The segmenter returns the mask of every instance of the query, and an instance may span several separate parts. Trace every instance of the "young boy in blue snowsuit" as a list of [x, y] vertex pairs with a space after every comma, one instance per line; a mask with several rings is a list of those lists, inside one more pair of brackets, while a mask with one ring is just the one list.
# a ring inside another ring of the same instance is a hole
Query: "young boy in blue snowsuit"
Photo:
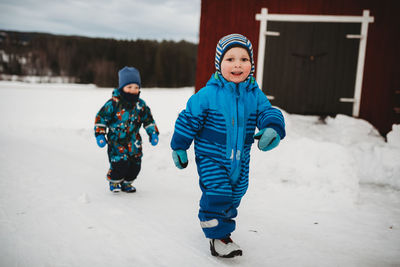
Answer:
[[114, 90], [112, 94], [112, 98], [108, 100], [96, 115], [94, 131], [98, 146], [102, 148], [108, 143], [108, 155], [110, 166], [107, 176], [111, 192], [117, 192], [121, 191], [128, 192], [135, 192], [136, 188], [132, 184], [141, 170], [142, 146], [142, 140], [139, 131], [141, 126], [143, 125], [149, 137], [149, 141], [153, 146], [157, 145], [159, 132], [152, 115], [150, 109], [143, 100], [139, 98], [141, 85], [141, 81], [139, 71], [133, 67], [124, 67], [119, 72], [119, 87]]
[[[200, 187], [202, 191], [199, 214], [200, 224], [206, 237], [210, 239], [211, 254], [215, 256], [230, 257], [242, 255], [242, 249], [229, 237], [235, 229], [235, 219], [239, 204], [248, 187], [250, 151], [254, 139], [258, 139], [258, 148], [263, 151], [268, 151], [276, 147], [285, 136], [285, 127], [283, 115], [280, 110], [272, 107], [266, 96], [260, 89], [253, 76], [254, 70], [253, 52], [251, 43], [245, 36], [238, 34], [232, 34], [222, 38], [217, 44], [215, 62], [216, 71], [211, 77], [206, 86], [189, 99], [185, 110], [180, 113], [176, 121], [174, 133], [171, 142], [172, 154], [175, 165], [180, 169], [185, 168], [188, 163], [186, 151], [194, 139], [195, 153]], [[254, 135], [256, 127], [260, 130]]]

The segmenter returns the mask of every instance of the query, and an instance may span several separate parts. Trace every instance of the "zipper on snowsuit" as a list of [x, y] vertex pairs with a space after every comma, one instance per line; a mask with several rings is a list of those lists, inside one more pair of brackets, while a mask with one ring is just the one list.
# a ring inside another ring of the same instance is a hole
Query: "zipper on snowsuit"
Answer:
[[238, 146], [237, 148], [239, 136], [239, 99], [240, 95], [239, 86], [238, 84], [234, 84], [236, 85], [234, 89], [233, 95], [235, 104], [234, 107], [232, 120], [233, 134], [232, 146], [231, 161], [231, 169], [230, 176], [231, 182], [232, 184], [236, 184], [238, 177], [239, 179], [240, 167], [240, 151], [238, 151]]

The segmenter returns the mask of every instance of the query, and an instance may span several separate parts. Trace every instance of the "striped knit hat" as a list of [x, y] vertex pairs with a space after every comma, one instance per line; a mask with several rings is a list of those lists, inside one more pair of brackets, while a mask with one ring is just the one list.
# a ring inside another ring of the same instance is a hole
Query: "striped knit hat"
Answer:
[[240, 34], [231, 34], [221, 38], [218, 43], [216, 48], [215, 65], [217, 72], [221, 74], [221, 63], [223, 58], [225, 54], [230, 48], [235, 47], [241, 47], [245, 48], [248, 52], [250, 57], [251, 65], [251, 69], [249, 77], [253, 75], [255, 69], [253, 55], [253, 51], [251, 42], [244, 36]]

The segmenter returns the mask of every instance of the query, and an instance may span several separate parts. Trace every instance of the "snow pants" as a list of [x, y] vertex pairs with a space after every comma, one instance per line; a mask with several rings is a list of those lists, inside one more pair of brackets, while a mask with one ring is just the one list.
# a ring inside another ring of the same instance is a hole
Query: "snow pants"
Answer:
[[220, 239], [229, 236], [235, 229], [236, 225], [234, 219], [237, 215], [237, 209], [243, 196], [248, 188], [248, 166], [245, 168], [246, 160], [241, 163], [240, 174], [235, 184], [232, 184], [231, 171], [228, 166], [230, 166], [230, 161], [224, 162], [218, 161], [205, 156], [196, 156], [197, 169], [200, 178], [199, 182], [202, 193], [200, 201], [200, 208], [198, 216], [200, 220], [200, 224], [204, 233], [207, 238]]
[[122, 161], [116, 162], [111, 162], [110, 164], [110, 168], [107, 174], [107, 179], [111, 182], [119, 183], [124, 181], [129, 182], [133, 182], [137, 177], [140, 171], [141, 167], [141, 159], [131, 159], [129, 160]]

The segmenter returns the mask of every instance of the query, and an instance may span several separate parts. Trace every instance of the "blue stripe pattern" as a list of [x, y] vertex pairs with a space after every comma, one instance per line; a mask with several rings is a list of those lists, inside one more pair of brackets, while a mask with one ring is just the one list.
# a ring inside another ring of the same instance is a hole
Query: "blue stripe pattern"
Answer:
[[172, 149], [175, 150], [187, 150], [190, 146], [193, 140], [199, 131], [202, 127], [204, 119], [204, 115], [202, 114], [198, 117], [193, 117], [187, 110], [183, 110], [179, 115], [175, 125], [175, 129], [171, 143]]
[[284, 119], [280, 110], [273, 108], [271, 108], [263, 112], [258, 116], [257, 125], [259, 125], [260, 130], [261, 129], [269, 127], [271, 127], [275, 129], [282, 139], [284, 138], [286, 134], [284, 130], [285, 126], [285, 124]]
[[222, 114], [214, 110], [206, 110], [207, 118], [205, 121], [202, 131], [199, 133], [198, 138], [195, 139], [196, 154], [211, 155], [215, 157], [225, 157], [226, 148], [226, 134], [227, 132], [225, 119]]
[[200, 178], [201, 187], [207, 195], [224, 196], [231, 199], [235, 208], [239, 206], [241, 199], [246, 192], [248, 187], [250, 153], [251, 145], [245, 145], [245, 155], [241, 162], [241, 166], [240, 177], [236, 184], [232, 185], [229, 176], [229, 160], [222, 161], [217, 161], [211, 158], [200, 155], [196, 157], [197, 166]]
[[256, 126], [257, 120], [257, 114], [253, 113], [248, 115], [250, 116], [248, 117], [246, 126], [245, 131], [246, 136], [245, 139], [245, 145], [254, 143], [254, 138], [253, 138]]

